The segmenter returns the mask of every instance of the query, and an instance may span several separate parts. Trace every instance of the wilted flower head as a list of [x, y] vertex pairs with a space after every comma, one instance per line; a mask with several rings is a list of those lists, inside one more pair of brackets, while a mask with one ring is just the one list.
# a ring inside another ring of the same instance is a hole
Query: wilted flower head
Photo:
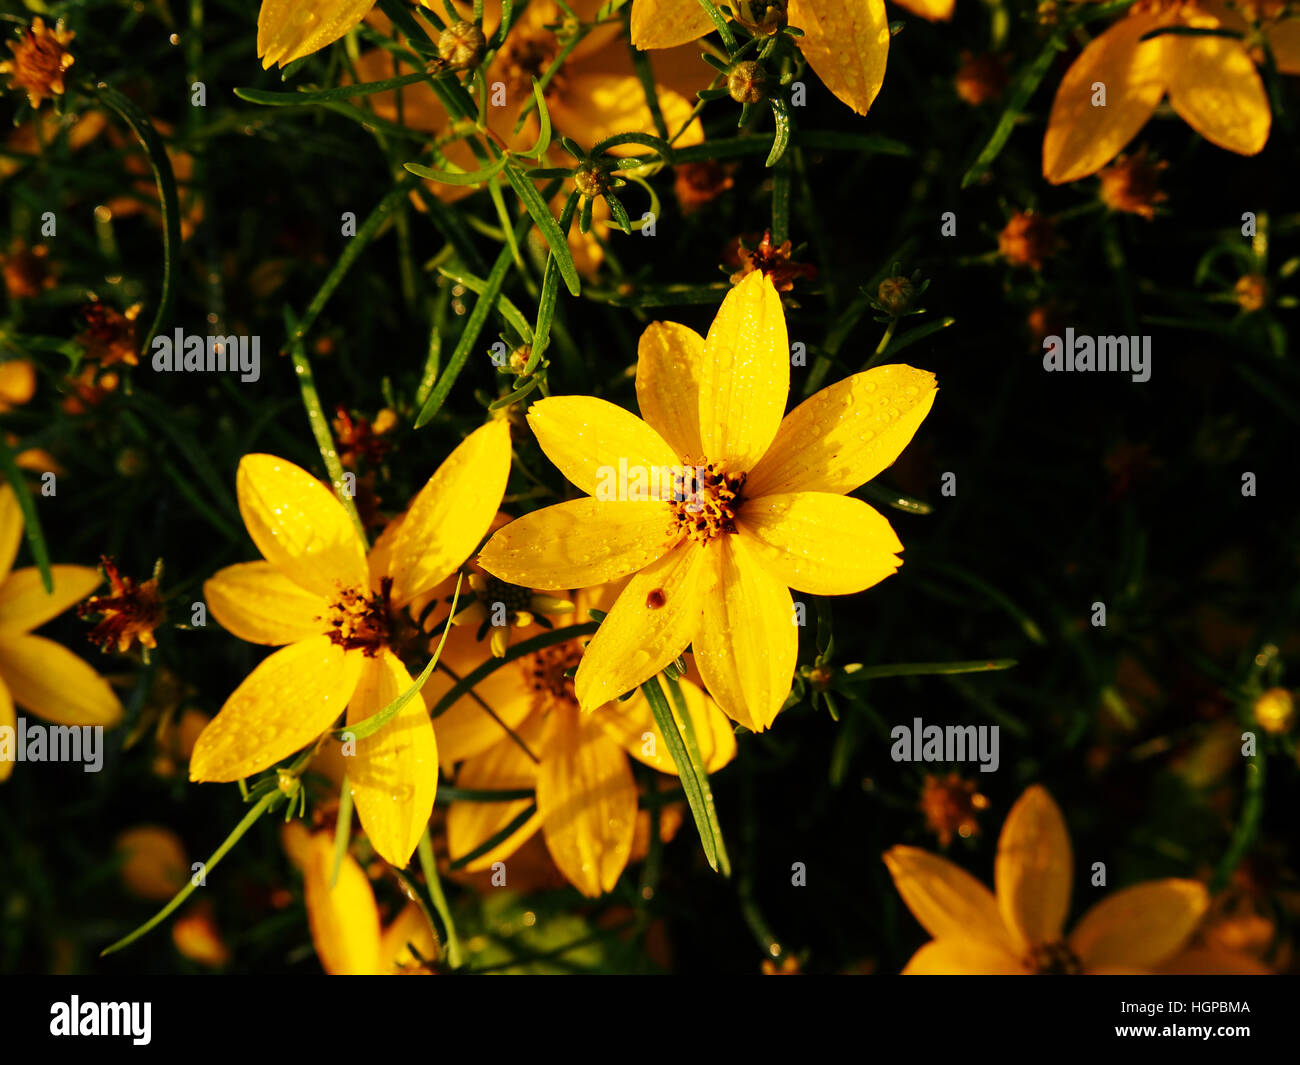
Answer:
[[1145, 148], [1138, 152], [1121, 157], [1099, 173], [1101, 183], [1100, 198], [1111, 210], [1135, 214], [1151, 220], [1155, 214], [1154, 206], [1167, 200], [1167, 194], [1160, 190], [1157, 183], [1160, 173], [1169, 166], [1167, 161], [1154, 162], [1149, 159]]
[[45, 98], [63, 94], [65, 90], [64, 73], [74, 62], [74, 58], [65, 46], [74, 39], [75, 34], [65, 29], [61, 19], [52, 30], [47, 27], [43, 19], [37, 16], [29, 27], [23, 30], [19, 40], [7, 42], [14, 58], [0, 62], [0, 72], [9, 75], [11, 89], [26, 91], [31, 107], [39, 107]]
[[1031, 211], [1016, 211], [999, 235], [999, 252], [1008, 264], [1015, 266], [1029, 266], [1035, 269], [1041, 269], [1045, 260], [1055, 253], [1059, 246], [1055, 225], [1050, 219]]

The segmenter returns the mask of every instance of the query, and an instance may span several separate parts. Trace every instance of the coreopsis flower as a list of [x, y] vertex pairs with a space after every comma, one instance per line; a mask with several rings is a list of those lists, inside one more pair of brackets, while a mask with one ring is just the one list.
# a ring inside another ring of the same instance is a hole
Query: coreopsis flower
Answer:
[[[612, 23], [591, 29], [566, 57], [543, 90], [553, 128], [586, 148], [614, 134], [627, 132], [658, 133], [642, 84], [617, 25]], [[540, 81], [567, 45], [562, 36], [574, 28], [555, 0], [536, 0], [518, 15], [485, 73], [487, 83], [504, 91], [504, 103], [488, 101], [487, 126], [511, 149], [528, 150], [536, 141], [536, 114], [519, 123], [524, 107], [533, 105], [533, 79]], [[700, 71], [707, 71], [696, 49], [678, 49], [652, 58], [656, 98], [671, 135], [686, 126], [674, 145], [684, 147], [703, 142], [702, 125], [691, 117]], [[409, 127], [441, 135], [453, 126], [434, 90], [425, 81], [370, 97], [370, 104], [379, 116], [395, 122], [399, 117]], [[357, 63], [358, 78], [368, 81], [393, 77], [396, 69], [394, 56], [382, 48], [363, 53]], [[463, 139], [439, 145], [448, 160], [469, 171], [482, 166]], [[594, 23], [603, 0], [574, 0], [568, 5], [583, 23]], [[448, 201], [471, 193], [472, 187], [433, 185], [440, 198]], [[493, 33], [500, 20], [500, 3], [487, 4], [483, 28]], [[611, 147], [610, 154], [627, 155], [643, 150], [638, 144]], [[387, 20], [375, 14], [368, 21], [381, 30], [391, 27]]]
[[[828, 89], [858, 114], [866, 114], [883, 84], [890, 40], [889, 23], [883, 0], [789, 0], [788, 5], [767, 3], [765, 7], [786, 7], [785, 22], [804, 31], [797, 41], [797, 47]], [[696, 0], [633, 0], [631, 15], [631, 38], [634, 46], [644, 50], [669, 48], [684, 45], [713, 31], [714, 25], [709, 15]]]
[[1059, 250], [1060, 244], [1055, 225], [1051, 219], [1032, 211], [1023, 212], [1016, 210], [998, 237], [999, 252], [1005, 261], [1012, 266], [1028, 266], [1040, 271], [1046, 259]]
[[437, 959], [438, 949], [432, 930], [416, 902], [407, 904], [393, 921], [384, 928], [373, 889], [362, 867], [348, 852], [343, 854], [336, 881], [332, 879], [334, 864], [333, 832], [311, 832], [295, 821], [284, 828], [282, 839], [286, 851], [302, 873], [305, 899], [312, 941], [324, 971], [331, 975], [385, 975], [429, 973], [426, 963]]
[[[32, 630], [60, 614], [91, 592], [101, 580], [94, 568], [72, 565], [52, 565], [53, 591], [45, 591], [38, 568], [11, 569], [23, 534], [23, 517], [12, 488], [0, 484], [0, 728], [16, 728], [15, 704], [54, 724], [69, 726], [112, 726], [122, 718], [123, 708], [107, 682], [83, 660], [50, 639], [32, 634]], [[8, 777], [15, 763], [7, 758], [0, 758], [0, 781]]]
[[33, 298], [56, 284], [55, 273], [49, 259], [49, 250], [47, 246], [39, 244], [29, 248], [23, 239], [19, 238], [12, 243], [9, 253], [0, 253], [0, 266], [8, 298], [15, 301]]
[[[1215, 0], [1138, 0], [1126, 15], [1088, 44], [1066, 72], [1053, 102], [1043, 146], [1043, 175], [1053, 185], [1073, 181], [1097, 172], [1129, 143], [1147, 122], [1166, 93], [1173, 110], [1210, 143], [1243, 155], [1254, 155], [1264, 148], [1271, 126], [1270, 104], [1247, 42], [1254, 32], [1240, 11], [1248, 7], [1252, 18], [1258, 18], [1280, 72], [1300, 75], [1300, 23], [1282, 19], [1285, 6], [1280, 0], [1266, 0], [1235, 8]], [[1234, 31], [1246, 39], [1211, 35], [1162, 34], [1143, 42], [1144, 35], [1165, 28]]]
[[136, 640], [144, 649], [151, 650], [157, 647], [154, 632], [164, 619], [165, 611], [158, 588], [159, 572], [142, 583], [120, 574], [113, 559], [105, 556], [101, 560], [102, 569], [110, 584], [110, 594], [91, 596], [77, 607], [78, 617], [99, 617], [88, 638], [106, 652], [114, 647], [121, 654], [125, 654]]
[[976, 782], [964, 779], [954, 771], [942, 777], [934, 774], [926, 775], [919, 804], [928, 828], [937, 836], [940, 846], [947, 849], [955, 834], [967, 839], [979, 833], [978, 813], [988, 808], [988, 799], [978, 792]]
[[954, 79], [954, 88], [960, 98], [972, 106], [978, 106], [1001, 98], [1010, 80], [1010, 75], [1005, 57], [995, 53], [974, 54], [969, 51], [963, 51], [961, 64]]
[[789, 388], [790, 352], [781, 299], [768, 276], [755, 271], [729, 292], [705, 338], [676, 323], [652, 323], [641, 337], [635, 387], [644, 420], [607, 401], [583, 396], [550, 397], [530, 406], [527, 420], [547, 456], [586, 496], [528, 514], [495, 533], [478, 558], [483, 568], [510, 583], [547, 590], [594, 586], [632, 575], [577, 667], [576, 696], [583, 710], [594, 710], [659, 673], [691, 644], [704, 682], [725, 713], [752, 731], [769, 727], [790, 690], [799, 643], [789, 587], [814, 594], [846, 594], [867, 588], [896, 572], [902, 547], [887, 520], [866, 503], [846, 495], [894, 462], [928, 412], [936, 392], [933, 374], [901, 365], [878, 367], [825, 388], [783, 418]]
[[102, 369], [120, 363], [130, 366], [138, 365], [139, 343], [137, 321], [143, 305], [137, 302], [121, 312], [97, 299], [82, 310], [86, 327], [75, 339], [83, 349], [85, 359]]
[[793, 242], [787, 239], [779, 245], [772, 244], [771, 232], [767, 229], [751, 248], [746, 238], [738, 238], [728, 246], [725, 256], [728, 265], [737, 267], [729, 278], [733, 286], [755, 271], [767, 275], [779, 293], [792, 291], [795, 280], [816, 278], [817, 272], [814, 265], [793, 261]]
[[734, 181], [727, 166], [711, 160], [698, 163], [681, 164], [675, 167], [674, 192], [683, 215], [690, 215], [714, 200], [733, 187]]
[[34, 108], [39, 107], [44, 99], [65, 93], [64, 74], [74, 63], [74, 58], [66, 46], [75, 38], [75, 34], [65, 29], [61, 18], [51, 30], [40, 16], [34, 18], [30, 26], [21, 30], [20, 40], [7, 42], [13, 58], [0, 62], [0, 73], [9, 75], [9, 89], [25, 91], [30, 105]]
[[456, 614], [452, 623], [456, 625], [471, 625], [490, 628], [489, 644], [494, 657], [503, 657], [509, 647], [511, 631], [530, 627], [539, 616], [562, 615], [573, 611], [573, 604], [567, 600], [506, 584], [491, 575], [472, 573], [468, 582], [475, 595], [475, 601]]
[[1102, 201], [1113, 211], [1136, 214], [1149, 220], [1154, 218], [1156, 205], [1167, 200], [1168, 196], [1158, 186], [1159, 174], [1170, 165], [1165, 161], [1154, 162], [1149, 159], [1145, 148], [1138, 152], [1120, 157], [1112, 164], [1102, 169], [1099, 174], [1101, 185], [1099, 194]]
[[[625, 702], [610, 701], [589, 715], [580, 711], [571, 672], [583, 658], [582, 642], [575, 639], [536, 651], [502, 667], [477, 689], [476, 698], [463, 697], [436, 720], [444, 764], [464, 760], [455, 781], [459, 788], [480, 790], [527, 789], [535, 791], [536, 811], [506, 839], [465, 866], [468, 871], [483, 870], [515, 853], [540, 828], [553, 861], [570, 883], [590, 898], [612, 890], [632, 857], [638, 822], [637, 790], [628, 755], [667, 775], [678, 772], [644, 694], [638, 692]], [[530, 799], [501, 802], [453, 801], [447, 815], [448, 850], [453, 860], [476, 850], [530, 808]], [[685, 676], [679, 683], [707, 771], [718, 771], [735, 757], [737, 742], [725, 716], [693, 680]], [[577, 594], [575, 614], [556, 620], [559, 627], [583, 620], [596, 599], [591, 591]], [[462, 644], [448, 660], [459, 676], [478, 664]], [[449, 677], [434, 675], [425, 690], [433, 701], [451, 688]]]
[[[304, 470], [275, 456], [254, 453], [240, 460], [236, 495], [245, 524], [264, 560], [226, 567], [205, 583], [205, 599], [214, 617], [232, 633], [251, 642], [280, 646], [241, 683], [197, 741], [189, 765], [193, 781], [233, 781], [262, 771], [319, 739], [346, 707], [349, 724], [373, 716], [412, 685], [412, 678], [394, 649], [402, 621], [399, 610], [455, 572], [487, 531], [500, 503], [511, 463], [507, 424], [494, 420], [469, 435], [425, 484], [402, 519], [390, 525], [367, 556], [366, 544], [331, 491]], [[436, 790], [437, 752], [433, 729], [422, 701], [414, 698], [390, 723], [373, 735], [356, 739], [347, 775], [359, 817], [376, 851], [392, 865], [405, 866], [428, 821]]]
[[1258, 273], [1251, 273], [1242, 276], [1234, 283], [1233, 296], [1239, 307], [1246, 313], [1253, 313], [1262, 309], [1267, 305], [1269, 296], [1269, 287], [1267, 278]]
[[915, 952], [903, 974], [1088, 974], [1149, 972], [1176, 955], [1192, 935], [1209, 905], [1209, 894], [1200, 882], [1184, 879], [1155, 880], [1113, 892], [1087, 910], [1067, 937], [1064, 931], [1073, 880], [1073, 860], [1069, 836], [1060, 810], [1041, 785], [1028, 788], [1009, 812], [999, 838], [995, 868], [996, 895], [957, 865], [915, 847], [895, 846], [883, 858], [906, 905], [933, 939]]

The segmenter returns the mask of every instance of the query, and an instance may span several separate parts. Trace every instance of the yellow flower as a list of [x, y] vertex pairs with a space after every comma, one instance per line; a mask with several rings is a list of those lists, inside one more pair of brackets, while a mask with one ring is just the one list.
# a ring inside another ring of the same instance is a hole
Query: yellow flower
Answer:
[[0, 73], [9, 74], [10, 88], [25, 91], [32, 108], [39, 107], [45, 98], [65, 94], [64, 73], [74, 62], [74, 58], [66, 47], [76, 35], [65, 29], [62, 19], [58, 21], [53, 30], [49, 29], [42, 18], [35, 17], [30, 27], [24, 29], [20, 41], [7, 43], [14, 58], [0, 62]]
[[[676, 768], [644, 694], [638, 692], [625, 702], [609, 702], [590, 715], [581, 714], [568, 672], [582, 660], [582, 643], [573, 640], [527, 655], [497, 670], [474, 694], [458, 701], [435, 721], [444, 766], [464, 760], [456, 779], [457, 788], [477, 790], [535, 790], [536, 811], [504, 841], [465, 866], [472, 873], [512, 856], [540, 827], [555, 865], [578, 890], [591, 898], [612, 890], [632, 856], [638, 818], [637, 789], [627, 755], [665, 774], [676, 774]], [[529, 809], [533, 801], [527, 798], [501, 802], [453, 801], [447, 813], [448, 851], [453, 860], [473, 852]], [[712, 773], [736, 756], [735, 736], [724, 715], [692, 679], [679, 681], [706, 768]], [[449, 666], [460, 677], [482, 661], [465, 642], [453, 651], [449, 642]], [[452, 680], [436, 673], [424, 690], [432, 704], [451, 689]], [[578, 609], [572, 616], [556, 619], [557, 628], [585, 619], [591, 591], [577, 595]]]
[[190, 865], [181, 839], [174, 831], [157, 825], [142, 825], [120, 833], [115, 842], [114, 849], [121, 863], [119, 873], [126, 887], [132, 894], [144, 899], [166, 901], [185, 885], [190, 876]]
[[[31, 634], [32, 630], [58, 615], [89, 594], [100, 583], [99, 571], [86, 566], [52, 565], [53, 593], [46, 594], [37, 567], [11, 570], [23, 531], [23, 518], [12, 488], [0, 484], [0, 729], [16, 729], [15, 703], [43, 719], [63, 726], [112, 726], [122, 718], [123, 708], [107, 682], [83, 660], [53, 641]], [[8, 778], [15, 763], [0, 758], [0, 781]]]
[[1294, 700], [1289, 690], [1279, 687], [1275, 687], [1263, 693], [1254, 703], [1254, 718], [1269, 733], [1283, 733], [1290, 729], [1294, 721]]
[[[319, 480], [285, 460], [261, 453], [244, 456], [237, 474], [237, 497], [247, 529], [265, 560], [225, 568], [204, 584], [205, 597], [212, 614], [227, 630], [251, 642], [285, 647], [269, 656], [241, 683], [197, 741], [189, 765], [193, 781], [232, 781], [262, 771], [319, 739], [347, 705], [349, 724], [376, 714], [414, 682], [392, 645], [400, 609], [455, 571], [487, 531], [504, 492], [510, 461], [508, 426], [492, 421], [467, 437], [422, 488], [404, 517], [390, 525], [370, 552], [339, 501]], [[377, 852], [391, 864], [404, 867], [423, 832], [434, 802], [438, 756], [431, 724], [422, 701], [413, 700], [377, 734], [358, 739], [347, 772], [359, 818]]]
[[332, 832], [309, 833], [302, 824], [294, 822], [284, 827], [282, 839], [286, 850], [303, 874], [306, 905], [313, 944], [327, 975], [379, 975], [429, 972], [419, 960], [432, 961], [437, 957], [437, 943], [418, 905], [410, 902], [386, 928], [382, 926], [376, 898], [363, 869], [349, 853], [344, 854], [332, 887], [331, 876], [334, 866]]
[[[781, 301], [769, 277], [755, 271], [727, 294], [706, 339], [676, 323], [652, 323], [641, 337], [635, 387], [644, 421], [608, 401], [582, 396], [549, 397], [531, 406], [527, 419], [544, 452], [586, 496], [531, 513], [497, 532], [479, 557], [483, 568], [510, 583], [549, 590], [593, 586], [633, 575], [592, 641], [576, 674], [576, 693], [583, 710], [592, 710], [658, 674], [692, 643], [703, 681], [725, 712], [750, 730], [769, 727], [790, 689], [799, 642], [790, 588], [824, 595], [859, 592], [896, 572], [902, 547], [886, 519], [865, 502], [845, 496], [895, 461], [929, 410], [935, 394], [934, 375], [902, 365], [879, 367], [846, 379], [815, 394], [782, 420], [789, 389], [790, 351]], [[654, 494], [643, 482], [678, 477], [678, 487]]]
[[[1246, 40], [1217, 36], [1164, 34], [1143, 42], [1142, 36], [1166, 27], [1232, 30], [1250, 37], [1251, 27], [1241, 14], [1218, 0], [1138, 0], [1128, 14], [1088, 44], [1066, 73], [1054, 99], [1043, 147], [1043, 172], [1048, 181], [1058, 185], [1096, 173], [1128, 144], [1145, 124], [1167, 92], [1173, 110], [1209, 142], [1243, 155], [1255, 155], [1266, 145], [1271, 123], [1270, 105]], [[1281, 73], [1300, 74], [1300, 20], [1277, 21], [1284, 4], [1271, 1], [1253, 6]], [[1100, 86], [1104, 86], [1105, 103], [1100, 105]]]
[[[883, 84], [890, 39], [888, 19], [883, 0], [789, 0], [787, 23], [805, 32], [796, 42], [804, 57], [830, 91], [858, 114], [866, 114]], [[684, 45], [713, 31], [714, 23], [697, 0], [633, 0], [631, 19], [631, 41], [639, 50], [660, 49]]]
[[1154, 880], [1115, 892], [1090, 907], [1066, 938], [1064, 928], [1070, 901], [1074, 865], [1068, 833], [1060, 810], [1041, 785], [1028, 788], [1008, 814], [999, 838], [995, 867], [996, 895], [954, 863], [914, 847], [895, 846], [883, 858], [906, 905], [933, 938], [913, 955], [903, 973], [921, 975], [1119, 973], [1146, 973], [1177, 955], [1197, 927], [1209, 904], [1208, 892], [1198, 881], [1179, 879]]

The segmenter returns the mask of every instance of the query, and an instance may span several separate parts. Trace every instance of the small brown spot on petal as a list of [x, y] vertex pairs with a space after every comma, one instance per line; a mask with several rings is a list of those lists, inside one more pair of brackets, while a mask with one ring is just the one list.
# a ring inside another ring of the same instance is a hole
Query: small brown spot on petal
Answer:
[[647, 595], [646, 602], [647, 608], [654, 610], [662, 608], [666, 602], [666, 597], [662, 588], [655, 588]]

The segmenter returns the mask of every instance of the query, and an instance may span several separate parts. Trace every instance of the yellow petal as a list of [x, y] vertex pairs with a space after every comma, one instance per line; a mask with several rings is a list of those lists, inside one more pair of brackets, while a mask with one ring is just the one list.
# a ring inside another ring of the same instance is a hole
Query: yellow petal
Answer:
[[438, 945], [428, 921], [420, 906], [409, 902], [388, 927], [382, 931], [380, 947], [380, 962], [386, 971], [395, 971], [420, 966], [424, 962], [434, 961], [438, 955]]
[[946, 942], [971, 942], [1015, 956], [1015, 948], [1003, 925], [993, 893], [971, 875], [949, 861], [914, 847], [894, 846], [883, 857], [898, 891], [915, 918], [935, 939]]
[[1208, 892], [1202, 883], [1189, 880], [1168, 879], [1147, 882], [1113, 893], [1092, 906], [1082, 917], [1069, 938], [1069, 944], [1087, 970], [1109, 967], [1144, 969], [1158, 965], [1175, 954], [1192, 934], [1209, 904]]
[[633, 0], [631, 15], [631, 41], [634, 46], [642, 50], [674, 47], [696, 40], [713, 30], [713, 22], [705, 10], [694, 0]]
[[[593, 718], [611, 739], [642, 763], [663, 773], [678, 775], [678, 769], [655, 719], [646, 696], [639, 691], [624, 702], [612, 702], [594, 712]], [[691, 721], [702, 761], [707, 771], [714, 772], [729, 763], [735, 756], [737, 749], [735, 734], [730, 722], [713, 700], [691, 681], [682, 678], [679, 684]], [[670, 693], [664, 690], [680, 730], [683, 726], [682, 718]]]
[[154, 825], [145, 825], [129, 829], [119, 834], [114, 843], [115, 856], [120, 860], [119, 873], [128, 891], [141, 898], [166, 902], [190, 879], [190, 866], [182, 841], [173, 830]]
[[[1043, 147], [1043, 175], [1056, 185], [1091, 175], [1116, 156], [1147, 122], [1165, 92], [1169, 67], [1165, 50], [1168, 35], [1139, 44], [1141, 36], [1171, 20], [1169, 16], [1151, 12], [1127, 15], [1088, 44], [1063, 77], [1053, 103]], [[1106, 106], [1093, 106], [1095, 82], [1105, 85]]]
[[[569, 72], [562, 92], [548, 97], [553, 124], [584, 148], [590, 148], [600, 141], [620, 133], [635, 132], [657, 135], [657, 125], [646, 101], [645, 91], [631, 64], [630, 56], [623, 56], [624, 71], [613, 72], [573, 70]], [[674, 133], [692, 118], [692, 104], [676, 93], [656, 84], [656, 95], [665, 124]], [[683, 147], [699, 143], [704, 138], [698, 119], [693, 119], [690, 126], [674, 144]], [[620, 144], [607, 149], [610, 155], [632, 155], [644, 149], [635, 144]], [[708, 86], [707, 72], [701, 79], [700, 89]]]
[[727, 294], [707, 334], [700, 379], [699, 406], [700, 434], [705, 458], [723, 464], [729, 474], [750, 471], [774, 439], [783, 416], [789, 389], [790, 352], [783, 308], [772, 281], [760, 272], [750, 273]]
[[[9, 729], [16, 729], [17, 725], [16, 715], [12, 697], [5, 683], [0, 678], [0, 730]], [[12, 773], [15, 761], [8, 758], [0, 759], [0, 782], [6, 781]], [[13, 755], [16, 759], [16, 751]]]
[[547, 847], [560, 870], [585, 896], [594, 897], [613, 889], [630, 857], [637, 815], [637, 789], [625, 753], [607, 738], [597, 725], [571, 705], [559, 704], [553, 709], [548, 724], [548, 737], [537, 779], [536, 796]]
[[281, 648], [262, 661], [237, 688], [201, 734], [190, 759], [191, 781], [232, 781], [264, 770], [316, 740], [342, 713], [358, 683], [364, 655], [357, 651], [347, 652], [321, 634]]
[[657, 488], [666, 475], [671, 488], [671, 471], [680, 465], [678, 457], [658, 433], [636, 415], [608, 401], [584, 396], [557, 396], [541, 400], [529, 408], [527, 419], [543, 450], [554, 465], [586, 495], [608, 500], [635, 501], [665, 497]]
[[1300, 73], [1300, 19], [1292, 18], [1265, 25], [1264, 34], [1267, 39], [1279, 73], [1292, 75]]
[[1159, 966], [1160, 974], [1205, 976], [1212, 975], [1270, 975], [1272, 971], [1256, 959], [1245, 954], [1221, 948], [1206, 948], [1185, 948]]
[[[438, 759], [434, 732], [424, 700], [418, 693], [380, 732], [355, 740], [355, 753], [346, 760], [347, 778], [362, 826], [376, 852], [392, 866], [405, 868], [432, 814], [438, 775]], [[359, 681], [348, 706], [347, 721], [351, 726], [379, 712], [411, 686], [413, 679], [396, 656], [385, 648], [378, 656], [365, 657]]]
[[359, 24], [374, 5], [375, 0], [263, 0], [258, 19], [257, 53], [265, 69], [276, 63], [283, 67], [294, 60], [313, 53], [337, 40]]
[[1057, 942], [1061, 937], [1070, 899], [1073, 870], [1070, 840], [1062, 814], [1048, 793], [1039, 785], [1026, 790], [1009, 812], [1000, 834], [995, 865], [995, 887], [1000, 911], [1007, 928], [1018, 935], [1024, 948]]
[[23, 520], [16, 496], [11, 486], [6, 483], [0, 485], [0, 582], [10, 573], [23, 533]]
[[13, 571], [0, 585], [0, 631], [26, 632], [36, 628], [88, 596], [103, 581], [100, 573], [93, 568], [71, 565], [55, 565], [51, 567], [54, 587], [52, 593], [46, 594], [38, 569], [34, 567]]
[[546, 590], [562, 590], [599, 585], [642, 569], [664, 555], [679, 537], [671, 528], [670, 509], [661, 502], [604, 502], [587, 496], [535, 511], [498, 530], [477, 559], [486, 571], [512, 584]]
[[303, 865], [305, 900], [313, 943], [325, 973], [332, 975], [372, 975], [381, 973], [381, 931], [379, 914], [373, 892], [362, 868], [350, 854], [345, 853], [339, 866], [337, 879], [331, 888], [333, 864], [333, 843], [330, 832], [313, 835]]
[[902, 975], [1026, 975], [1026, 969], [1013, 954], [987, 944], [969, 939], [949, 939], [943, 941], [933, 940], [922, 947], [914, 954], [902, 971]]
[[0, 676], [17, 704], [34, 714], [56, 724], [81, 726], [92, 725], [110, 726], [119, 722], [124, 710], [108, 683], [86, 662], [60, 645], [42, 637], [10, 633], [0, 643]]
[[[1255, 155], [1266, 145], [1271, 125], [1271, 109], [1262, 80], [1240, 40], [1218, 37], [1180, 37], [1169, 50], [1179, 58], [1171, 66], [1169, 96], [1172, 107], [1194, 130], [1219, 147], [1245, 155]], [[1217, 26], [1216, 20], [1205, 18], [1189, 19], [1195, 25]]]
[[934, 374], [904, 365], [888, 365], [856, 374], [814, 393], [785, 417], [770, 447], [750, 473], [744, 491], [750, 498], [793, 491], [850, 492], [879, 474], [897, 459], [929, 412], [937, 393]]
[[497, 418], [471, 433], [450, 455], [415, 497], [392, 543], [389, 572], [393, 579], [392, 599], [402, 605], [439, 583], [457, 569], [471, 554], [488, 531], [501, 503], [510, 469], [511, 453], [508, 421]]
[[707, 687], [725, 713], [744, 727], [758, 732], [770, 727], [790, 691], [798, 649], [798, 636], [792, 600], [786, 585], [760, 564], [740, 536], [727, 536], [706, 547], [715, 585], [704, 598], [704, 621], [694, 641], [695, 662]]
[[[504, 829], [535, 802], [531, 797], [502, 802], [454, 801], [447, 812], [447, 839], [449, 855], [454, 861], [472, 852]], [[464, 763], [456, 778], [456, 788], [468, 790], [496, 790], [535, 789], [539, 765], [512, 739], [507, 736], [482, 753]], [[540, 814], [535, 811], [533, 815], [501, 842], [465, 866], [466, 871], [473, 872], [490, 868], [495, 862], [506, 860], [536, 832], [541, 822]], [[540, 726], [534, 727], [520, 737], [536, 757], [542, 750]], [[542, 722], [539, 716], [531, 720], [538, 726]]]
[[686, 326], [669, 322], [652, 322], [643, 333], [639, 342], [635, 384], [639, 408], [646, 423], [657, 431], [682, 461], [698, 459], [704, 456], [699, 419], [699, 398], [705, 347], [704, 338]]
[[330, 605], [327, 600], [302, 588], [268, 562], [260, 561], [225, 567], [204, 583], [204, 598], [213, 616], [223, 628], [240, 638], [253, 643], [278, 646], [323, 633], [328, 628], [324, 619]]
[[864, 501], [827, 492], [796, 492], [746, 500], [738, 517], [737, 528], [751, 552], [775, 579], [793, 589], [814, 594], [837, 595], [861, 591], [894, 574], [902, 563], [896, 554], [903, 548], [887, 519]]
[[686, 541], [631, 577], [587, 648], [575, 677], [575, 691], [583, 709], [590, 711], [636, 687], [658, 673], [686, 649], [699, 628], [706, 571], [705, 550], [694, 541]]
[[943, 21], [951, 19], [956, 0], [893, 0], [900, 6], [922, 18], [933, 21]]
[[[448, 769], [456, 762], [475, 757], [508, 737], [505, 728], [518, 729], [534, 707], [533, 691], [525, 683], [521, 661], [502, 666], [476, 685], [472, 694], [465, 695], [435, 719], [434, 726], [441, 764]], [[425, 701], [431, 708], [466, 674], [489, 657], [488, 643], [476, 641], [474, 630], [467, 627], [454, 627], [437, 670], [431, 675], [423, 690]], [[457, 663], [452, 651], [452, 644], [458, 641], [477, 650], [474, 659], [466, 658], [463, 665]], [[444, 664], [450, 667], [455, 677], [440, 667]]]
[[834, 95], [860, 115], [866, 115], [884, 80], [890, 40], [888, 20], [883, 0], [790, 0], [788, 11], [789, 24], [804, 30], [804, 36], [798, 40], [799, 49], [822, 81]]
[[249, 454], [240, 461], [237, 474], [237, 494], [240, 511], [250, 535], [265, 559], [297, 585], [322, 597], [333, 600], [341, 587], [365, 587], [367, 575], [365, 546], [342, 505], [327, 487], [300, 467], [284, 460], [267, 454]]

